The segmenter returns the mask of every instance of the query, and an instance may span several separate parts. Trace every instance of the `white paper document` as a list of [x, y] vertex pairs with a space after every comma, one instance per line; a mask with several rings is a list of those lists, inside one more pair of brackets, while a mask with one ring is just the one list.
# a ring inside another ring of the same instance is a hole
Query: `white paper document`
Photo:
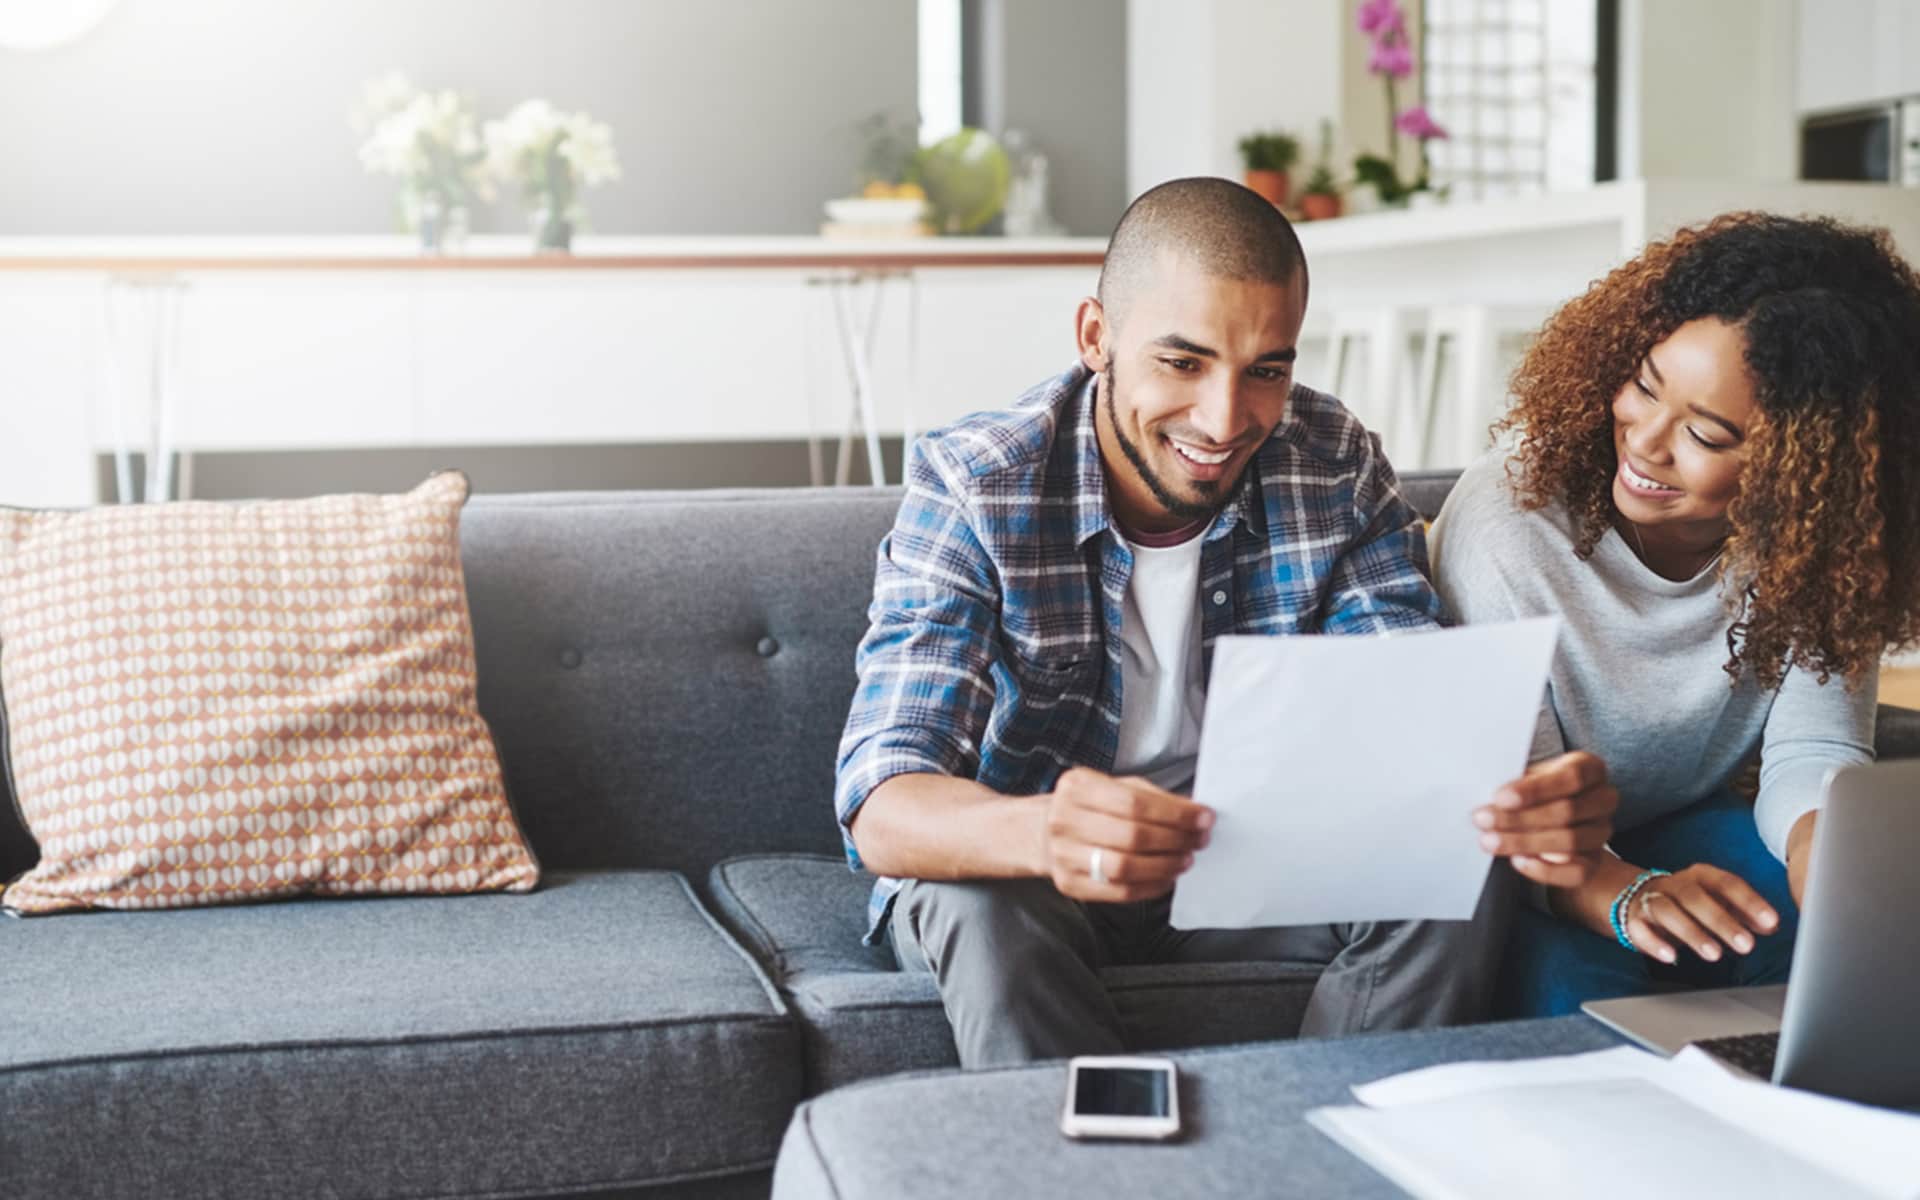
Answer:
[[1392, 636], [1224, 636], [1215, 643], [1193, 798], [1218, 812], [1211, 840], [1176, 886], [1170, 921], [1177, 928], [1235, 928], [1411, 919], [1470, 918], [1491, 864], [1470, 814], [1525, 769], [1560, 623], [1556, 617], [1515, 622]]
[[1587, 1054], [1519, 1061], [1460, 1063], [1411, 1072], [1351, 1089], [1363, 1105], [1313, 1109], [1307, 1120], [1417, 1198], [1453, 1198], [1548, 1194], [1563, 1198], [1674, 1195], [1706, 1198], [1863, 1197], [1908, 1198], [1920, 1195], [1920, 1117], [1777, 1087], [1734, 1073], [1694, 1048], [1670, 1060], [1630, 1046]]

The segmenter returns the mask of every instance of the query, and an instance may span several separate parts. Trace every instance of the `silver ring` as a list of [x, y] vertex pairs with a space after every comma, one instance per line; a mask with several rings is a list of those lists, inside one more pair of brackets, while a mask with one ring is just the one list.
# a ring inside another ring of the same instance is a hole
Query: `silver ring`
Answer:
[[1106, 883], [1107, 879], [1103, 869], [1103, 851], [1099, 848], [1095, 848], [1090, 851], [1089, 873], [1091, 880], [1097, 883]]

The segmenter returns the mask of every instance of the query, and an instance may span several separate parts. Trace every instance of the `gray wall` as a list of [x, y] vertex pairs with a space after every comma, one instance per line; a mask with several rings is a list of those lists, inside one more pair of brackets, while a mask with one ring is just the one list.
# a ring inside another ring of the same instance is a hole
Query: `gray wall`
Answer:
[[1126, 174], [1126, 87], [1127, 25], [1125, 4], [1109, 0], [976, 0], [980, 53], [988, 59], [978, 69], [981, 120], [996, 131], [1014, 127], [1027, 132], [1049, 160], [1050, 212], [1075, 236], [1109, 235], [1128, 201]]
[[[593, 229], [619, 234], [813, 233], [823, 199], [850, 192], [861, 149], [854, 123], [876, 109], [915, 110], [916, 9], [912, 0], [123, 0], [100, 27], [70, 46], [33, 54], [0, 50], [0, 234], [311, 234], [387, 232], [395, 227], [394, 180], [366, 176], [354, 155], [360, 140], [348, 122], [365, 80], [398, 68], [419, 85], [464, 90], [490, 118], [528, 96], [543, 95], [565, 109], [585, 109], [612, 126], [625, 176], [587, 196]], [[517, 197], [475, 214], [475, 230], [523, 230]]]

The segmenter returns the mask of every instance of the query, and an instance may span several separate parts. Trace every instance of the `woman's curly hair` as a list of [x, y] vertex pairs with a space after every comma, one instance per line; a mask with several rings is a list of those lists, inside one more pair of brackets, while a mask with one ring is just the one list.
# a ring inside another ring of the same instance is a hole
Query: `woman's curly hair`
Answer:
[[1651, 349], [1689, 321], [1713, 317], [1740, 328], [1757, 406], [1719, 572], [1731, 609], [1729, 676], [1749, 670], [1764, 687], [1777, 687], [1789, 665], [1856, 684], [1886, 651], [1920, 639], [1920, 284], [1884, 230], [1742, 211], [1681, 231], [1596, 282], [1550, 319], [1512, 377], [1515, 406], [1495, 430], [1520, 435], [1508, 472], [1523, 509], [1563, 503], [1571, 517], [1579, 558], [1588, 558], [1613, 521], [1612, 481], [1617, 470], [1612, 403]]

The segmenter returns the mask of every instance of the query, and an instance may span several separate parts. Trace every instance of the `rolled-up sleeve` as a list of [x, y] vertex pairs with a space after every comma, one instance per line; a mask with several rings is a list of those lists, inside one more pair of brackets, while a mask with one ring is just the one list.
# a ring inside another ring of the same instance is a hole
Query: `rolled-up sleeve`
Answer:
[[1874, 761], [1873, 739], [1878, 687], [1877, 668], [1851, 688], [1839, 677], [1822, 684], [1810, 673], [1794, 667], [1788, 671], [1767, 717], [1762, 744], [1760, 784], [1755, 806], [1755, 821], [1760, 837], [1775, 857], [1785, 862], [1787, 837], [1800, 817], [1820, 807], [1825, 775], [1834, 768]]
[[993, 707], [992, 677], [999, 590], [997, 575], [974, 530], [971, 513], [948, 479], [937, 439], [916, 442], [907, 469], [906, 492], [894, 525], [879, 545], [869, 629], [856, 652], [857, 686], [839, 749], [836, 778], [836, 810], [850, 867], [862, 868], [850, 824], [875, 788], [896, 775], [925, 772], [972, 778], [978, 769], [981, 740]]

